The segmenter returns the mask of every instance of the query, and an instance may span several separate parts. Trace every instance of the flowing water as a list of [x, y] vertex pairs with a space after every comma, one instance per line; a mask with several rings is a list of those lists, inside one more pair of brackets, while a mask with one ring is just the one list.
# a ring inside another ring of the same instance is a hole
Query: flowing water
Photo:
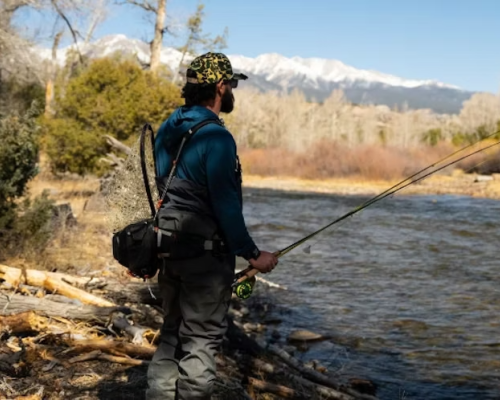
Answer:
[[[329, 336], [329, 340], [311, 346], [298, 358], [319, 360], [331, 370], [344, 377], [355, 376], [370, 379], [378, 385], [378, 396], [382, 399], [500, 399], [500, 201], [454, 196], [408, 196], [398, 195], [373, 205], [282, 257], [278, 269], [263, 277], [288, 287], [287, 291], [272, 289], [270, 294], [278, 306], [274, 312], [283, 322], [278, 329], [282, 332], [298, 329], [307, 329]], [[285, 247], [361, 204], [370, 197], [306, 194], [257, 189], [245, 189], [245, 217], [250, 231], [261, 248], [274, 251]], [[310, 245], [310, 253], [303, 252]]]

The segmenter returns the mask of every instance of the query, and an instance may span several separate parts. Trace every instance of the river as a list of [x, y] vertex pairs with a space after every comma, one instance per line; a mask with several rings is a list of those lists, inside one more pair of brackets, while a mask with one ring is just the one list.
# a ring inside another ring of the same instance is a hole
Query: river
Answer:
[[[275, 327], [284, 335], [280, 344], [284, 344], [288, 332], [295, 329], [308, 329], [328, 336], [329, 340], [311, 345], [295, 355], [302, 360], [316, 359], [341, 377], [357, 376], [371, 380], [378, 385], [377, 395], [382, 399], [449, 399], [478, 400], [500, 398], [500, 201], [457, 196], [410, 196], [399, 195], [380, 201], [282, 257], [277, 269], [263, 277], [285, 286], [289, 290], [265, 289], [266, 295], [274, 305], [270, 317], [283, 321]], [[283, 248], [363, 203], [370, 197], [300, 193], [248, 188], [244, 192], [244, 213], [249, 230], [259, 246], [272, 251]], [[259, 282], [256, 297], [265, 290]], [[310, 244], [310, 253], [304, 252]], [[275, 328], [269, 325], [268, 332]]]

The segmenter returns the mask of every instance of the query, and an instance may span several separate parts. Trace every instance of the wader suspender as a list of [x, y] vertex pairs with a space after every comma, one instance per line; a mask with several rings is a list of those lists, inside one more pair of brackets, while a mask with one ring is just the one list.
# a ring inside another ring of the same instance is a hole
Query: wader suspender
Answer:
[[184, 146], [191, 138], [197, 131], [206, 125], [211, 123], [215, 123], [219, 124], [217, 120], [206, 120], [194, 126], [193, 128], [189, 129], [183, 137], [175, 158], [172, 163], [172, 167], [166, 183], [162, 194], [158, 203], [158, 207], [157, 208], [156, 213], [152, 214], [155, 219], [161, 206], [167, 193], [169, 187], [172, 181], [176, 171], [178, 161]]
[[[184, 135], [177, 151], [177, 154], [172, 162], [172, 166], [164, 188], [159, 200], [156, 208], [155, 208], [150, 189], [145, 160], [144, 141], [145, 132], [149, 130], [151, 134], [151, 141], [153, 148], [153, 157], [155, 172], [157, 174], [156, 161], [154, 154], [154, 138], [152, 129], [150, 125], [145, 125], [142, 132], [140, 144], [141, 160], [141, 167], [147, 195], [151, 211], [155, 226], [155, 230], [157, 234], [157, 247], [160, 248], [162, 241], [162, 236], [172, 236], [176, 233], [157, 228], [157, 216], [165, 198], [169, 187], [175, 174], [180, 156], [185, 145], [197, 131], [206, 125], [212, 123], [221, 124], [218, 120], [212, 119], [210, 120], [203, 121], [187, 131]], [[205, 240], [204, 245], [204, 250], [211, 251], [220, 247], [221, 240]], [[165, 258], [170, 257], [170, 253], [158, 253], [158, 257]]]
[[155, 174], [157, 175], [157, 169], [155, 151], [155, 141], [153, 129], [150, 124], [145, 124], [142, 130], [140, 140], [140, 157], [141, 169], [146, 192], [153, 220], [156, 220], [159, 210], [163, 202], [176, 171], [178, 161], [184, 146], [198, 130], [208, 124], [213, 123], [220, 125], [220, 121], [213, 119], [203, 121], [187, 131], [184, 135], [176, 155], [164, 189], [158, 201], [157, 207], [155, 207], [151, 192], [147, 171], [145, 152], [145, 139], [146, 133], [150, 133], [150, 138], [152, 149]]

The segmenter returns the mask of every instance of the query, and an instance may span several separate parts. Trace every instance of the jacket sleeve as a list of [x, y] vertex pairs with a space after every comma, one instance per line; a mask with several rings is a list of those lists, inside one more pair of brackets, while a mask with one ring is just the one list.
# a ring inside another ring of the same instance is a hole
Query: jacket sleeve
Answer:
[[207, 148], [206, 157], [206, 164], [207, 184], [210, 198], [213, 210], [223, 234], [225, 241], [231, 252], [246, 259], [257, 258], [260, 253], [258, 249], [247, 230], [242, 211], [242, 205], [240, 199], [240, 183], [237, 178], [237, 162], [236, 145], [232, 136], [229, 132], [225, 131], [216, 134], [212, 137]]

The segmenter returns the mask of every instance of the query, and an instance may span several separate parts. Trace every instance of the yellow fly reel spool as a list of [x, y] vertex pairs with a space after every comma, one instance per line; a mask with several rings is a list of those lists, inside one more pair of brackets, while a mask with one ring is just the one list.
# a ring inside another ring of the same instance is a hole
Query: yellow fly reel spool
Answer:
[[249, 298], [252, 294], [254, 285], [256, 281], [255, 277], [251, 277], [251, 278], [245, 280], [236, 285], [235, 290], [234, 290], [237, 297], [244, 300]]

